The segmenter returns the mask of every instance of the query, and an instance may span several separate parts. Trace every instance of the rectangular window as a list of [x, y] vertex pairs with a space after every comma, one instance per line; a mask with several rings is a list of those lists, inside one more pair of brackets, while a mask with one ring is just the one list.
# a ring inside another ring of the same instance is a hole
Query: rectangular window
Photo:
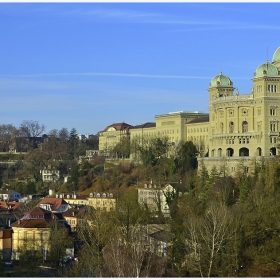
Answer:
[[267, 90], [269, 92], [277, 92], [277, 86], [275, 85], [268, 85]]
[[275, 132], [276, 130], [276, 124], [275, 123], [271, 123], [270, 126], [270, 128], [271, 132]]

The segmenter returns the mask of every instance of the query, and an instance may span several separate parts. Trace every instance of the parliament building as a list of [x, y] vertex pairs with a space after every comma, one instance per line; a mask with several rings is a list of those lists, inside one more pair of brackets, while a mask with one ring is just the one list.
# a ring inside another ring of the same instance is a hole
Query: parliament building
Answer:
[[[214, 166], [225, 169], [229, 175], [233, 175], [236, 171], [238, 166], [242, 165], [248, 173], [256, 161], [267, 160], [279, 154], [277, 149], [280, 127], [280, 46], [274, 53], [271, 62], [267, 61], [256, 68], [252, 79], [253, 85], [250, 94], [240, 94], [229, 77], [221, 73], [213, 78], [210, 82], [208, 90], [209, 94], [209, 114], [198, 112], [186, 112], [182, 111], [161, 115], [155, 116], [156, 122], [135, 126], [129, 126], [129, 131], [127, 130], [128, 124], [124, 133], [117, 130], [120, 125], [115, 129], [113, 124], [105, 129], [111, 132], [109, 139], [112, 138], [112, 131], [117, 135], [126, 135], [132, 141], [135, 137], [140, 140], [145, 138], [167, 136], [172, 144], [176, 145], [180, 142], [191, 141], [198, 146], [200, 153], [198, 156], [199, 168], [203, 163], [209, 171]], [[100, 135], [100, 143], [105, 143], [108, 141], [101, 135], [106, 135], [106, 130]], [[106, 145], [102, 144], [102, 148]]]

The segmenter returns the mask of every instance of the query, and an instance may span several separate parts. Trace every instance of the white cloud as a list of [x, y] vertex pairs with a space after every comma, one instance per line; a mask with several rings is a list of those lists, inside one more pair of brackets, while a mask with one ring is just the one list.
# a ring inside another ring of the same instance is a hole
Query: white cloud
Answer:
[[[92, 72], [87, 72], [83, 73], [52, 73], [38, 74], [18, 75], [0, 75], [0, 77], [19, 78], [25, 78], [30, 77], [28, 78], [37, 77], [60, 76], [112, 76], [117, 77], [146, 78], [167, 79], [210, 79], [210, 77], [202, 76], [195, 76], [175, 75], [165, 75], [147, 74], [127, 73], [112, 73]], [[0, 82], [1, 84], [1, 79]]]

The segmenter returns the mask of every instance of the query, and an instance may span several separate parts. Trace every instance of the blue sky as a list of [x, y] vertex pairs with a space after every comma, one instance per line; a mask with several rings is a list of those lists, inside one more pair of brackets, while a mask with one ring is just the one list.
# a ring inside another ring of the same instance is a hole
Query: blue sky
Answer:
[[132, 125], [153, 121], [156, 115], [177, 111], [199, 111], [208, 112], [208, 94], [207, 89], [212, 78], [221, 72], [230, 77], [240, 93], [250, 93], [254, 70], [267, 59], [271, 62], [274, 51], [280, 46], [279, 33], [280, 3], [110, 3], [0, 3], [0, 93], [1, 99], [0, 124], [12, 124], [18, 127], [23, 120], [34, 120], [46, 125], [48, 131], [65, 127], [71, 130], [74, 126], [80, 134], [90, 133], [94, 134], [115, 122], [126, 122]]

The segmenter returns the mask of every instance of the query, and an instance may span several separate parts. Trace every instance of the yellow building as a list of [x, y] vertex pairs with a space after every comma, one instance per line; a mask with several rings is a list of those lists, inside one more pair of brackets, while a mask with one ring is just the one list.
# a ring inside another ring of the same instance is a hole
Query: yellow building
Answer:
[[112, 193], [93, 193], [92, 195], [91, 193], [88, 199], [88, 205], [93, 207], [97, 210], [107, 211], [111, 211], [116, 209], [116, 199], [114, 198]]
[[208, 156], [209, 144], [209, 116], [206, 116], [202, 117], [196, 118], [187, 123], [186, 126], [187, 135], [185, 140], [193, 142], [196, 146], [199, 152], [199, 156], [201, 157]]
[[0, 258], [4, 260], [10, 260], [12, 255], [12, 230], [11, 228], [7, 226], [1, 225], [0, 228]]
[[277, 145], [280, 129], [280, 47], [274, 53], [271, 64], [267, 61], [256, 68], [252, 81], [253, 85], [250, 93], [246, 94], [239, 94], [238, 90], [234, 88], [233, 83], [230, 78], [221, 73], [212, 79], [209, 86], [209, 153], [208, 157], [198, 160], [204, 163], [209, 170], [214, 166], [225, 168], [228, 174], [233, 174], [237, 169], [238, 165], [243, 165], [245, 171], [250, 172], [252, 164], [256, 161], [267, 159], [278, 154]]
[[109, 155], [110, 151], [119, 143], [123, 137], [129, 137], [130, 133], [130, 129], [131, 125], [128, 124], [123, 122], [124, 123], [115, 123], [106, 127], [99, 135], [99, 151], [103, 152], [104, 155]]
[[[177, 112], [172, 112], [168, 114], [158, 115], [155, 116], [156, 123], [146, 123], [142, 125], [135, 126], [130, 129], [130, 140], [132, 144], [135, 140], [141, 145], [149, 145], [149, 141], [156, 138], [167, 138], [170, 145], [169, 154], [170, 155], [174, 152], [176, 147], [181, 143], [185, 142], [187, 138], [187, 129], [186, 124], [193, 120], [197, 119], [201, 117], [206, 117], [209, 115], [198, 111], [193, 112], [181, 111]], [[131, 154], [131, 159], [135, 160], [135, 154]]]
[[114, 198], [112, 193], [99, 193], [93, 192], [95, 193], [90, 193], [89, 196], [68, 195], [64, 196], [65, 201], [71, 205], [71, 206], [86, 205], [93, 207], [96, 210], [107, 211], [111, 211], [116, 209], [116, 199]]
[[66, 212], [62, 213], [63, 216], [67, 223], [71, 228], [71, 231], [74, 232], [76, 231], [77, 227], [82, 225], [86, 222], [85, 219], [86, 211], [86, 207], [82, 206], [84, 207], [79, 207], [68, 209]]
[[[208, 170], [215, 166], [224, 170], [229, 176], [236, 172], [238, 166], [242, 165], [245, 171], [250, 172], [251, 166], [255, 161], [268, 160], [273, 156], [278, 155], [277, 144], [280, 132], [280, 47], [274, 52], [271, 63], [267, 61], [257, 67], [252, 78], [253, 86], [249, 93], [245, 94], [240, 94], [229, 77], [221, 73], [213, 78], [210, 82], [208, 90], [209, 98], [209, 114], [205, 114], [200, 112], [184, 112], [184, 111], [155, 116], [156, 123], [148, 123], [130, 128], [130, 135], [131, 143], [135, 140], [143, 144], [153, 138], [168, 136], [170, 143], [176, 147], [180, 142], [191, 141], [198, 147], [199, 152], [199, 167], [204, 163]], [[134, 159], [132, 154], [131, 159]]]
[[18, 259], [22, 250], [38, 250], [49, 249], [50, 244], [49, 243], [51, 228], [51, 222], [53, 221], [53, 217], [51, 212], [47, 210], [42, 209], [36, 205], [35, 207], [25, 213], [24, 217], [20, 219], [16, 222], [11, 225], [13, 232], [12, 244], [13, 254], [13, 259]]

